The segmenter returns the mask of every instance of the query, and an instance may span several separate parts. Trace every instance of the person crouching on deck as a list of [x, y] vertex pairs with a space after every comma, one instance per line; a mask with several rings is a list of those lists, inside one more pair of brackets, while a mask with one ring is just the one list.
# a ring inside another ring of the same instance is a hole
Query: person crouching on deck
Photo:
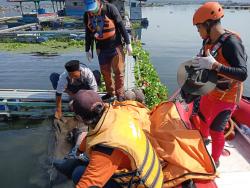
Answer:
[[55, 118], [60, 119], [62, 116], [62, 93], [64, 92], [68, 93], [71, 97], [81, 89], [97, 91], [98, 90], [97, 81], [100, 80], [100, 71], [98, 76], [98, 70], [95, 70], [93, 73], [87, 66], [81, 65], [80, 67], [80, 62], [77, 60], [71, 60], [66, 63], [65, 66], [66, 71], [59, 75], [58, 73], [51, 73], [50, 78], [53, 88], [56, 89], [56, 107]]
[[[85, 165], [80, 165], [73, 169], [72, 178], [77, 188], [96, 187], [130, 187], [130, 185], [139, 184], [149, 187], [159, 188], [162, 187], [163, 179], [162, 167], [156, 154], [156, 153], [142, 129], [143, 125], [143, 117], [134, 115], [129, 108], [124, 108], [126, 101], [121, 103], [118, 102], [114, 105], [104, 103], [98, 94], [92, 90], [80, 90], [74, 97], [72, 107], [77, 119], [85, 124], [89, 127], [89, 131], [79, 147], [77, 152], [78, 154], [86, 152], [89, 158], [89, 163]], [[139, 106], [131, 105], [131, 108], [136, 109], [139, 111], [145, 109], [135, 102]]]

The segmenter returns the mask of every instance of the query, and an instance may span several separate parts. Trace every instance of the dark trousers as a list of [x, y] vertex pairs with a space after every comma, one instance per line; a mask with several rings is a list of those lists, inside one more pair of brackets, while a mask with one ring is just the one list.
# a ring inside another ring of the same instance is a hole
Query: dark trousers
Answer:
[[[82, 160], [71, 158], [60, 160], [56, 160], [53, 162], [53, 166], [60, 172], [66, 176], [73, 181], [74, 184], [77, 185], [85, 171], [89, 163], [89, 160], [85, 154], [85, 157], [82, 157]], [[104, 188], [121, 188], [121, 186], [116, 182], [112, 179], [111, 179], [105, 184]], [[94, 188], [95, 186], [96, 185], [91, 186]], [[72, 151], [71, 151], [71, 152], [75, 153]], [[95, 187], [97, 188], [97, 186]]]
[[58, 82], [59, 80], [60, 74], [54, 72], [54, 74], [53, 72], [50, 76], [50, 80], [52, 84], [53, 89], [56, 89], [57, 87]]
[[[101, 51], [102, 50], [97, 50], [99, 63], [100, 65], [100, 69], [103, 76], [106, 88], [107, 93], [111, 95], [112, 96], [116, 95], [117, 97], [121, 96], [124, 97], [124, 75], [125, 65], [124, 61], [125, 57], [122, 46], [120, 46], [115, 49], [115, 52], [110, 53]], [[113, 77], [113, 73], [114, 75], [114, 80]]]

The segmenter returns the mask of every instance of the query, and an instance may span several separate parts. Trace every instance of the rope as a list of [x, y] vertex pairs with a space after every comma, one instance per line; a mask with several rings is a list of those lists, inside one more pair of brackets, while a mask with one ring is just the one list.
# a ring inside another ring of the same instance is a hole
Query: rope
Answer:
[[235, 126], [233, 121], [232, 120], [231, 118], [228, 123], [229, 123], [229, 127], [230, 126], [225, 135], [224, 134], [225, 140], [232, 132], [233, 134], [234, 128]]

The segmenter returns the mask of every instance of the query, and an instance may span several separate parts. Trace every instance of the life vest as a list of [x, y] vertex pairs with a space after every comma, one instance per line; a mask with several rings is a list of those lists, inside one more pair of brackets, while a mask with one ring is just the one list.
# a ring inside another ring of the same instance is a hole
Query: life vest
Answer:
[[[238, 104], [241, 98], [243, 91], [243, 83], [239, 81], [231, 79], [222, 74], [218, 74], [218, 83], [216, 88], [211, 92], [208, 95], [214, 99], [220, 100], [231, 103], [236, 103]], [[225, 66], [231, 66], [223, 56], [222, 51], [222, 46], [225, 41], [232, 35], [234, 35], [240, 40], [241, 40], [237, 34], [227, 31], [226, 32], [219, 40], [216, 44], [209, 44], [209, 39], [206, 40], [201, 50], [199, 55], [201, 56], [205, 56], [205, 52], [209, 49], [210, 49], [211, 55], [220, 63]]]
[[101, 145], [105, 147], [119, 148], [123, 152], [128, 155], [131, 160], [132, 172], [126, 172], [127, 175], [130, 174], [131, 178], [124, 177], [120, 173], [112, 178], [126, 187], [132, 184], [138, 184], [141, 186], [156, 188], [161, 188], [163, 180], [162, 167], [156, 154], [154, 150], [141, 127], [141, 122], [143, 124], [146, 123], [150, 125], [148, 114], [148, 109], [140, 103], [133, 101], [126, 101], [121, 103], [117, 102], [112, 105], [107, 104], [106, 109], [102, 117], [99, 122], [94, 129], [90, 129], [87, 135], [86, 140], [86, 151], [88, 154], [91, 152], [91, 148], [97, 145]]
[[73, 83], [69, 77], [68, 75], [67, 78], [67, 82], [68, 82], [66, 90], [71, 92], [75, 94], [76, 93], [80, 90], [82, 89], [87, 90], [91, 89], [88, 81], [86, 78], [84, 71], [81, 70], [80, 73], [80, 78], [76, 79], [75, 78]]
[[86, 13], [88, 14], [88, 22], [87, 26], [93, 34], [95, 39], [98, 40], [103, 40], [107, 39], [114, 38], [116, 34], [114, 21], [109, 18], [106, 14], [106, 4], [102, 4], [97, 14], [94, 14], [90, 12]]

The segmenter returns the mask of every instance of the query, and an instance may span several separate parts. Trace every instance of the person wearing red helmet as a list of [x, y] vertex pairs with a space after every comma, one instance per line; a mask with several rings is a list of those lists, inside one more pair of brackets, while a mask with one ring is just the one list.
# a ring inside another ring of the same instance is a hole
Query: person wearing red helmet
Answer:
[[218, 76], [218, 82], [216, 88], [209, 93], [201, 97], [199, 109], [199, 114], [205, 125], [201, 127], [201, 132], [205, 140], [210, 134], [212, 141], [212, 158], [214, 159], [216, 166], [219, 166], [219, 158], [223, 150], [225, 141], [224, 136], [224, 130], [227, 123], [241, 98], [243, 89], [243, 81], [245, 81], [247, 77], [247, 56], [243, 45], [239, 35], [223, 28], [221, 24], [221, 20], [224, 16], [224, 11], [221, 5], [217, 2], [207, 2], [197, 9], [193, 17], [193, 23], [197, 28], [200, 35], [203, 40], [203, 45], [198, 56], [194, 58], [193, 65], [196, 70], [207, 69], [216, 71]]

